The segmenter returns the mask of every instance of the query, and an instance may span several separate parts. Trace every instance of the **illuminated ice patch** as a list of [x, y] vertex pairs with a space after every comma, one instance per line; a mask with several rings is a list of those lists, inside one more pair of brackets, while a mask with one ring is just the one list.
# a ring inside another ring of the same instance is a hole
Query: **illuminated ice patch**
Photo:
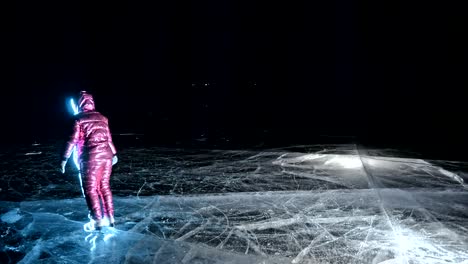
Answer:
[[396, 243], [395, 253], [397, 253], [397, 258], [400, 262], [396, 263], [425, 263], [429, 264], [444, 263], [465, 263], [460, 261], [468, 257], [468, 253], [462, 253], [457, 250], [452, 251], [450, 248], [445, 247], [438, 243], [434, 243], [434, 238], [408, 229], [398, 229], [395, 232], [395, 245]]
[[114, 234], [106, 234], [103, 239], [104, 241], [108, 241], [110, 238], [114, 237]]
[[313, 165], [315, 167], [320, 166], [342, 168], [350, 169], [361, 168], [362, 164], [360, 157], [357, 155], [351, 155], [329, 154], [308, 154], [300, 156], [291, 158], [284, 158], [284, 155], [278, 158], [277, 160], [272, 163], [284, 166], [285, 165], [304, 164], [304, 163]]
[[446, 170], [442, 168], [439, 168], [439, 172], [460, 183], [460, 184], [464, 184], [464, 182], [463, 178], [462, 178], [458, 175], [452, 172]]
[[4, 222], [11, 224], [15, 223], [21, 219], [22, 217], [19, 213], [19, 209], [17, 208], [6, 213], [1, 216], [1, 220]]
[[331, 155], [334, 156], [323, 163], [326, 165], [334, 165], [349, 169], [357, 168], [361, 168], [362, 167], [362, 163], [360, 158], [358, 157], [360, 156], [352, 155]]

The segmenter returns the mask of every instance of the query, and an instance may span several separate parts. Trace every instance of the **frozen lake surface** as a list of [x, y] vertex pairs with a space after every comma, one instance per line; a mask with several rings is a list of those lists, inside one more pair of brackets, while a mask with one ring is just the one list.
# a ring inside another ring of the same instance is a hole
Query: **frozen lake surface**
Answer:
[[117, 228], [107, 228], [101, 233], [83, 231], [83, 226], [88, 220], [85, 202], [82, 198], [76, 171], [69, 162], [66, 175], [62, 175], [58, 170], [59, 144], [34, 144], [2, 149], [0, 153], [0, 231], [0, 263], [315, 263], [468, 263], [468, 194], [465, 184], [468, 180], [468, 163], [452, 161], [424, 160], [416, 153], [406, 153], [389, 149], [359, 149], [354, 145], [320, 145], [258, 150], [221, 150], [154, 148], [132, 147], [119, 149], [119, 163], [115, 166], [111, 185], [113, 190]]

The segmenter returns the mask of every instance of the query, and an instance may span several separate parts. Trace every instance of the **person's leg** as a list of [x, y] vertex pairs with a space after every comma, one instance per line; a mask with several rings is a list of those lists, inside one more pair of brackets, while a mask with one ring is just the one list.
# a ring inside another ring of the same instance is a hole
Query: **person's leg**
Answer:
[[110, 223], [112, 227], [115, 221], [114, 218], [114, 213], [113, 200], [112, 193], [110, 187], [110, 179], [112, 171], [112, 160], [111, 159], [103, 161], [103, 168], [101, 181], [100, 188], [103, 200], [103, 207], [109, 218]]
[[[109, 213], [108, 213], [105, 205], [103, 204], [103, 205], [102, 208], [102, 213], [104, 219], [106, 217], [109, 218]], [[99, 190], [99, 194], [100, 200], [101, 202], [104, 203], [104, 198], [102, 194], [102, 192], [100, 188]]]
[[84, 162], [83, 165], [83, 173], [84, 185], [86, 200], [87, 204], [92, 216], [93, 220], [95, 220], [99, 227], [102, 217], [100, 202], [100, 195], [99, 191], [101, 179], [102, 179], [103, 163], [99, 161], [93, 160], [94, 161]]
[[83, 183], [83, 187], [85, 196], [86, 203], [89, 211], [89, 216], [90, 220], [95, 220], [94, 207], [94, 201], [95, 199], [93, 193], [93, 186], [97, 185], [94, 178], [87, 176], [90, 175], [89, 170], [90, 170], [88, 162], [82, 162], [81, 165], [81, 175]]

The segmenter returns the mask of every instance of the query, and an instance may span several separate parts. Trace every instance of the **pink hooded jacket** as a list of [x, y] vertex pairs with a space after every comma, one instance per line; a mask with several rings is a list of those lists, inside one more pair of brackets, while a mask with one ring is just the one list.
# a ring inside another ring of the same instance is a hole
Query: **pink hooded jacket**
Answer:
[[72, 135], [67, 143], [63, 158], [64, 160], [68, 160], [72, 153], [74, 146], [77, 146], [77, 151], [80, 163], [83, 162], [91, 162], [94, 160], [111, 159], [116, 153], [116, 149], [113, 143], [109, 127], [107, 118], [95, 110], [93, 96], [82, 90], [78, 104], [81, 111], [76, 117]]

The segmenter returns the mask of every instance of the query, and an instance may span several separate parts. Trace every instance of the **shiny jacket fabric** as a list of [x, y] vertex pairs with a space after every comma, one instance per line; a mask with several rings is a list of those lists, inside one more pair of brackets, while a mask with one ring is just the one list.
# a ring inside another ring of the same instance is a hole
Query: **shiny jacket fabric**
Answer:
[[98, 112], [94, 111], [87, 111], [78, 114], [75, 121], [72, 135], [67, 144], [66, 150], [64, 154], [64, 159], [67, 159], [71, 156], [74, 146], [77, 146], [77, 150], [79, 158], [79, 161], [85, 162], [97, 159], [111, 159], [117, 153], [111, 137], [107, 118]]
[[111, 136], [107, 118], [95, 110], [94, 100], [90, 94], [82, 92], [79, 102], [79, 106], [82, 112], [77, 115], [75, 121], [72, 135], [67, 143], [63, 158], [68, 161], [72, 153], [75, 145], [76, 147], [80, 164], [80, 169], [83, 176], [84, 186], [87, 203], [95, 221], [102, 219], [102, 214], [99, 200], [102, 199], [103, 203], [103, 211], [104, 215], [110, 217], [113, 221], [113, 208], [112, 195], [109, 184], [110, 177], [112, 170], [112, 157], [117, 153]]

